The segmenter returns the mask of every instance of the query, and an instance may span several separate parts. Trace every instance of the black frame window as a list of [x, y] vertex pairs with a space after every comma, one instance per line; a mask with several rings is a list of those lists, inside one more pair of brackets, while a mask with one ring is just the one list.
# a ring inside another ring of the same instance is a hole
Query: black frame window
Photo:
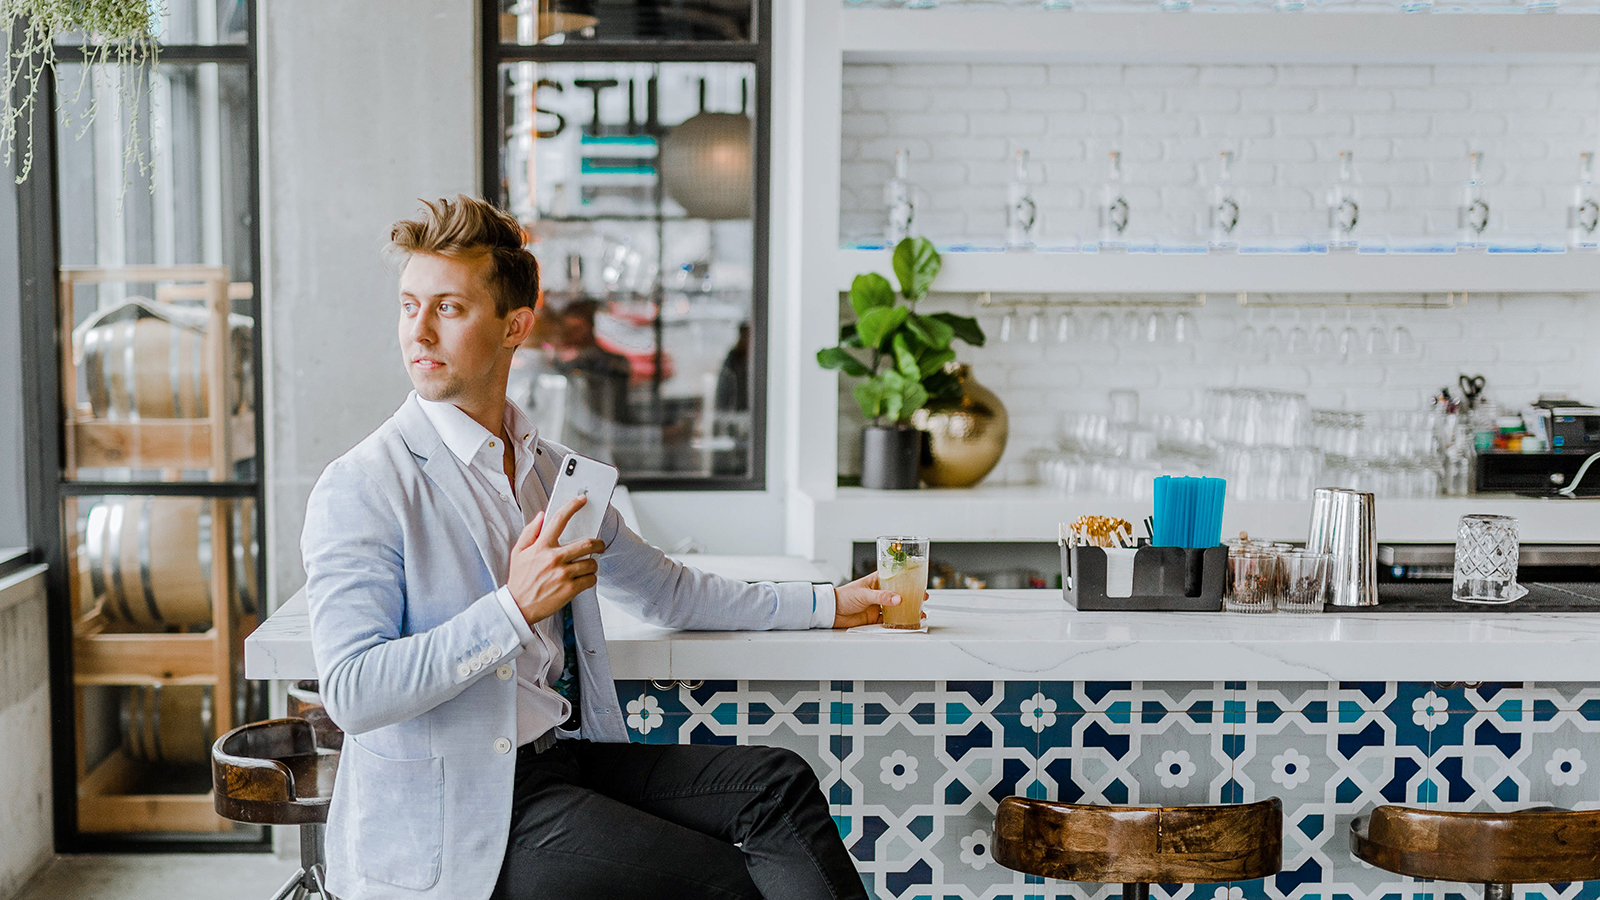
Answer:
[[[752, 0], [747, 14], [708, 18], [684, 13], [696, 4], [661, 4], [660, 15], [641, 13], [650, 3], [553, 4], [561, 15], [534, 15], [526, 2], [482, 0], [483, 197], [525, 221], [545, 276], [541, 315], [589, 318], [583, 324], [606, 353], [595, 353], [592, 368], [609, 369], [621, 384], [609, 392], [589, 372], [564, 394], [568, 412], [562, 442], [618, 464], [624, 484], [635, 490], [764, 490], [766, 486], [771, 50], [771, 0]], [[533, 204], [532, 154], [515, 144], [565, 127], [595, 143], [608, 142], [618, 159], [635, 151], [625, 145], [671, 142], [656, 115], [669, 105], [668, 90], [691, 97], [698, 81], [700, 111], [749, 112], [752, 199], [746, 222], [715, 221], [721, 214], [681, 209], [651, 164], [616, 169], [617, 184], [641, 175], [637, 207], [575, 212], [591, 199], [578, 188]], [[748, 253], [748, 283], [731, 290], [685, 290], [682, 285], [705, 274], [693, 264], [671, 260], [672, 250], [696, 241]], [[581, 97], [584, 110], [564, 118], [540, 109], [536, 124], [519, 117], [518, 100], [536, 89]], [[616, 233], [644, 252], [646, 276], [620, 290], [606, 261], [611, 248], [623, 259]], [[712, 351], [699, 358], [673, 356], [674, 328], [700, 336], [717, 329]], [[601, 132], [602, 91], [605, 103], [627, 108], [627, 127]], [[630, 325], [639, 351], [628, 354], [623, 340], [607, 345], [606, 326]], [[664, 381], [693, 370], [705, 386], [691, 391]], [[626, 408], [624, 415], [588, 413]]]

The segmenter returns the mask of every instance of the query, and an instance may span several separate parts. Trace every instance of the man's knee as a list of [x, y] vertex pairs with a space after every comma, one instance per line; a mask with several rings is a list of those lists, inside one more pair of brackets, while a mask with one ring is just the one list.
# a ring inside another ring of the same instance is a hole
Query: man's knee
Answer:
[[792, 786], [807, 790], [820, 790], [820, 784], [814, 771], [802, 756], [792, 750], [785, 748], [759, 746], [750, 748], [757, 767], [768, 784], [774, 786]]

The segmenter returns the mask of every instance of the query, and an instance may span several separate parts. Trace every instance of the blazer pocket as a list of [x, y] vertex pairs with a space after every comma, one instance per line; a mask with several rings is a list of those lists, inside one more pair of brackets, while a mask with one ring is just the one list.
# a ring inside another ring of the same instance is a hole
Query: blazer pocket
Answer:
[[352, 764], [354, 781], [352, 794], [356, 839], [352, 845], [354, 869], [364, 878], [414, 890], [428, 889], [439, 881], [442, 868], [443, 830], [443, 760], [438, 757], [415, 759], [390, 759], [366, 749], [355, 739], [347, 739], [342, 753], [340, 778], [344, 778], [344, 766]]

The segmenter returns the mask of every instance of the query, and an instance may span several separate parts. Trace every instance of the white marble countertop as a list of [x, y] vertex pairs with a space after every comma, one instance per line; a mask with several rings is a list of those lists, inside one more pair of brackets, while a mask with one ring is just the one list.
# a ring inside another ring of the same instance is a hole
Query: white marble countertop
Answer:
[[[1068, 607], [1054, 590], [930, 591], [927, 633], [865, 634], [823, 630], [772, 632], [679, 632], [647, 625], [607, 609], [605, 618], [614, 676], [621, 679], [876, 680], [1344, 681], [1600, 681], [1600, 615], [1541, 613], [1369, 613], [1255, 616], [1219, 613], [1080, 613]], [[253, 679], [315, 678], [304, 597], [298, 594], [245, 641], [246, 677]]]

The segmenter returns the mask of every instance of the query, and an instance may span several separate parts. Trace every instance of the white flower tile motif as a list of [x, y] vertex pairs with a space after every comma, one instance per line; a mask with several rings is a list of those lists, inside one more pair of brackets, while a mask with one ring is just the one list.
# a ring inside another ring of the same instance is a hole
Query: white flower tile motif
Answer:
[[[1117, 886], [1046, 881], [1009, 870], [992, 859], [994, 816], [999, 800], [1012, 795], [1107, 805], [1249, 802], [1275, 796], [1284, 803], [1284, 867], [1276, 877], [1231, 885], [1153, 886], [1156, 900], [1471, 900], [1478, 887], [1420, 883], [1356, 863], [1347, 852], [1350, 821], [1380, 804], [1397, 803], [1453, 809], [1519, 809], [1539, 804], [1600, 809], [1600, 781], [1586, 771], [1600, 750], [1600, 684], [1550, 684], [1066, 682], [722, 682], [656, 687], [647, 682], [619, 683], [632, 740], [761, 744], [793, 748], [813, 765], [871, 897], [900, 900], [1115, 900]], [[1600, 900], [1599, 883], [1519, 886], [1519, 900]]]

